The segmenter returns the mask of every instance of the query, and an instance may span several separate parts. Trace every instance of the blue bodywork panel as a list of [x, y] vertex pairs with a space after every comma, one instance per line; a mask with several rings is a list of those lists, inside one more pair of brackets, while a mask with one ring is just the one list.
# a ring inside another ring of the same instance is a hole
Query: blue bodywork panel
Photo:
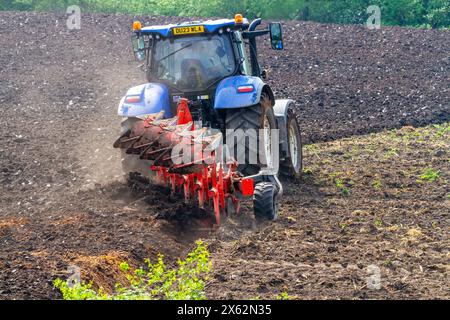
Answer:
[[[141, 33], [144, 34], [158, 34], [164, 37], [169, 37], [173, 28], [177, 27], [200, 26], [204, 26], [207, 33], [212, 33], [216, 32], [221, 28], [231, 27], [232, 28], [236, 26], [235, 20], [231, 19], [223, 19], [219, 20], [210, 20], [202, 22], [189, 23], [173, 24], [162, 26], [151, 26], [142, 28]], [[244, 18], [244, 23], [238, 26], [249, 26], [249, 21]]]
[[[170, 105], [169, 90], [166, 85], [158, 83], [149, 83], [147, 84], [141, 85], [130, 89], [120, 103], [118, 112], [120, 116], [127, 117], [133, 117], [150, 114], [158, 113], [162, 110], [164, 110], [166, 118], [173, 117]], [[140, 101], [135, 103], [127, 103], [126, 98], [130, 96], [140, 96]]]
[[[249, 76], [234, 76], [222, 80], [216, 90], [214, 109], [222, 109], [239, 108], [252, 106], [260, 102], [261, 94], [265, 84], [260, 78]], [[251, 92], [239, 93], [238, 88], [252, 86], [254, 90]]]
[[[158, 83], [148, 83], [130, 89], [120, 103], [118, 111], [119, 116], [126, 117], [133, 117], [157, 113], [164, 110], [165, 118], [169, 118], [173, 116], [170, 104], [169, 88], [164, 84]], [[262, 91], [265, 84], [260, 78], [256, 77], [239, 75], [227, 78], [221, 81], [216, 89], [214, 107], [216, 109], [228, 109], [249, 107], [255, 105], [260, 102]], [[139, 102], [131, 103], [126, 102], [126, 97], [139, 97]], [[239, 92], [238, 89], [244, 87], [251, 92]]]

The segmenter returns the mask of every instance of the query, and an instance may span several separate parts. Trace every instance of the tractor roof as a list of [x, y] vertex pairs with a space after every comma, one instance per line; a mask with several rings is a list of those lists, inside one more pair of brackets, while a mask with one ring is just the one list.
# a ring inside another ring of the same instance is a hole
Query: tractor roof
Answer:
[[173, 28], [188, 27], [203, 26], [206, 33], [216, 33], [219, 29], [228, 27], [233, 29], [237, 28], [242, 29], [248, 28], [249, 24], [248, 19], [244, 18], [242, 23], [236, 23], [235, 19], [225, 19], [215, 20], [199, 21], [185, 22], [177, 24], [171, 24], [163, 26], [151, 26], [142, 28], [141, 32], [144, 34], [158, 34], [164, 37], [171, 37]]

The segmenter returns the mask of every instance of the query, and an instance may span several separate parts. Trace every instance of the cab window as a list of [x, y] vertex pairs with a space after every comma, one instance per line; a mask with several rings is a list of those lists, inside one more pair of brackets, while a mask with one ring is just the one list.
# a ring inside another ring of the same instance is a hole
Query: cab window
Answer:
[[252, 74], [250, 59], [250, 53], [248, 49], [248, 45], [245, 45], [242, 36], [239, 32], [235, 32], [234, 35], [238, 45], [239, 54], [244, 60], [242, 64], [242, 73], [245, 75], [251, 76]]

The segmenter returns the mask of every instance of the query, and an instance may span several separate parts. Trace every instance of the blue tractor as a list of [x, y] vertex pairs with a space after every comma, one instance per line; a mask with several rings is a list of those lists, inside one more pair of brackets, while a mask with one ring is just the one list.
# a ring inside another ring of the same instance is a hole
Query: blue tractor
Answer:
[[[122, 148], [122, 162], [125, 173], [136, 173], [146, 176], [150, 175], [149, 167], [154, 166], [154, 161], [142, 156], [142, 149], [138, 152], [130, 151], [129, 141], [133, 141], [134, 128], [149, 115], [158, 115], [158, 121], [175, 118], [179, 112], [180, 102], [187, 101], [190, 116], [198, 127], [221, 132], [230, 156], [240, 159], [236, 169], [241, 177], [252, 177], [255, 181], [254, 191], [255, 211], [256, 216], [274, 219], [277, 214], [276, 202], [283, 190], [278, 178], [279, 174], [296, 178], [302, 171], [302, 150], [300, 130], [292, 100], [276, 100], [270, 86], [264, 82], [268, 76], [267, 71], [262, 69], [258, 61], [257, 39], [269, 35], [272, 50], [284, 50], [282, 27], [280, 23], [270, 23], [267, 28], [261, 28], [261, 18], [251, 22], [237, 14], [234, 19], [226, 19], [211, 21], [196, 21], [160, 26], [142, 27], [140, 22], [134, 22], [132, 40], [134, 53], [137, 60], [143, 63], [148, 83], [130, 89], [120, 103], [118, 113], [123, 119], [121, 141], [125, 143], [116, 142], [115, 147]], [[257, 143], [251, 143], [246, 134], [243, 139], [236, 138], [235, 131], [247, 132], [252, 131], [264, 133], [257, 135]], [[271, 135], [272, 130], [277, 130], [277, 145], [274, 151]], [[251, 161], [252, 155], [257, 154], [256, 161]]]

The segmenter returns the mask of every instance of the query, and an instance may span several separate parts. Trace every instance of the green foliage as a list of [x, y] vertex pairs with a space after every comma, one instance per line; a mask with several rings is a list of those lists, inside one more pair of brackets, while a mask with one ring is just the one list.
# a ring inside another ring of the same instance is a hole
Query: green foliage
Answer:
[[446, 124], [436, 125], [432, 126], [437, 130], [436, 135], [437, 138], [441, 138], [445, 136], [450, 134], [450, 124], [448, 123], [444, 123]]
[[396, 156], [398, 157], [399, 155], [398, 156], [399, 149], [397, 148], [389, 148], [387, 152], [385, 153], [385, 157], [388, 159], [393, 157]]
[[210, 255], [207, 249], [207, 245], [199, 241], [195, 250], [189, 254], [185, 260], [178, 260], [178, 269], [168, 269], [163, 260], [163, 256], [159, 256], [158, 261], [154, 264], [150, 260], [146, 260], [147, 267], [145, 269], [141, 268], [132, 271], [129, 265], [125, 262], [121, 263], [119, 268], [127, 277], [129, 284], [125, 287], [116, 283], [116, 292], [112, 295], [105, 294], [102, 289], [95, 291], [92, 283], [76, 283], [72, 285], [67, 282], [57, 278], [54, 282], [54, 286], [61, 291], [64, 300], [150, 300], [157, 299], [180, 300], [202, 300], [206, 299], [204, 290], [207, 277], [211, 269]]
[[338, 173], [331, 173], [330, 172], [329, 177], [340, 191], [342, 195], [342, 196], [347, 197], [351, 195], [351, 189], [350, 189], [354, 184], [354, 182], [349, 179], [345, 179], [341, 178], [341, 173], [337, 172]]
[[231, 17], [236, 13], [242, 13], [251, 18], [259, 17], [274, 19], [294, 19], [315, 21], [327, 23], [352, 23], [361, 24], [366, 22], [369, 15], [366, 10], [371, 5], [380, 5], [383, 25], [422, 26], [436, 28], [450, 28], [449, 0], [309, 0], [230, 0], [226, 1], [216, 0], [203, 1], [199, 0], [52, 0], [2, 0], [0, 4], [0, 10], [64, 10], [70, 5], [78, 5], [85, 11], [95, 12], [179, 16], [204, 17], [216, 16]]
[[433, 28], [440, 28], [438, 27], [449, 28], [450, 26], [450, 4], [448, 0], [431, 0], [423, 2], [429, 3], [428, 4], [424, 13], [425, 18], [427, 22], [427, 24]]
[[440, 171], [437, 171], [431, 168], [428, 168], [424, 170], [420, 177], [419, 183], [420, 182], [424, 181], [428, 182], [432, 182], [436, 181], [439, 177], [440, 175]]
[[277, 300], [292, 300], [292, 299], [287, 292], [283, 292], [277, 296], [276, 299]]
[[383, 186], [381, 180], [379, 179], [377, 179], [373, 181], [372, 184], [373, 188], [378, 191], [380, 191], [381, 190]]
[[98, 292], [92, 289], [92, 283], [84, 284], [86, 283], [77, 283], [70, 285], [67, 281], [63, 281], [60, 279], [56, 279], [54, 282], [54, 287], [60, 290], [63, 296], [63, 300], [108, 300], [109, 296], [105, 295], [100, 289]]
[[382, 19], [383, 23], [387, 25], [398, 25], [402, 26], [411, 25], [417, 25], [422, 23], [423, 19], [422, 15], [424, 8], [421, 0], [399, 0], [393, 1], [377, 0], [372, 3], [378, 5], [379, 5], [381, 9]]
[[341, 194], [345, 197], [351, 196], [350, 195], [350, 189], [345, 186], [343, 181], [340, 179], [336, 179], [336, 186], [341, 190]]
[[377, 217], [375, 220], [374, 224], [377, 228], [381, 228], [383, 226], [383, 222], [381, 218]]

